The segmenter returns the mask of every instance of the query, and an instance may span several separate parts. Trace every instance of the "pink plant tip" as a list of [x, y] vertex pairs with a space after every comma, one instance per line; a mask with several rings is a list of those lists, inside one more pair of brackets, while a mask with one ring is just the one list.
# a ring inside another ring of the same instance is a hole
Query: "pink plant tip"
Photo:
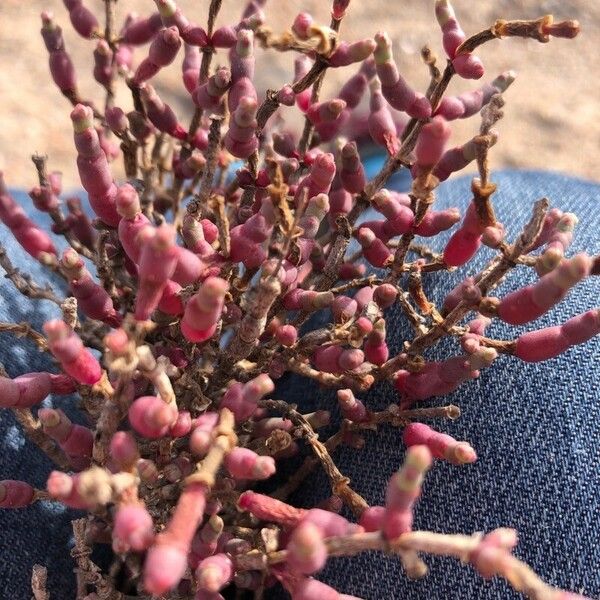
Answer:
[[293, 531], [289, 542], [287, 546], [287, 563], [293, 570], [303, 574], [312, 574], [322, 569], [327, 559], [327, 550], [323, 542], [323, 536], [318, 526], [309, 522], [302, 522]]
[[226, 554], [217, 554], [201, 561], [195, 573], [197, 583], [200, 589], [213, 593], [217, 592], [227, 585], [232, 579], [234, 572], [234, 565], [230, 557]]
[[11, 480], [0, 481], [0, 508], [22, 508], [28, 506], [34, 499], [34, 495], [35, 491], [33, 487], [23, 481]]
[[156, 439], [164, 436], [175, 422], [177, 417], [177, 408], [170, 404], [165, 403], [162, 399], [154, 396], [144, 396], [135, 400], [130, 407], [128, 413], [130, 423], [139, 434], [150, 439]]
[[260, 456], [246, 448], [234, 448], [225, 459], [225, 465], [230, 474], [234, 477], [240, 479], [262, 480], [268, 478], [275, 473], [275, 462], [273, 458], [269, 456]]
[[50, 350], [60, 363], [64, 371], [80, 383], [86, 385], [93, 385], [101, 379], [102, 369], [97, 359], [84, 346], [81, 340], [73, 330], [60, 320], [53, 320], [45, 323], [43, 327], [48, 339]]
[[423, 423], [411, 423], [404, 428], [403, 436], [403, 440], [406, 445], [410, 447], [421, 444], [427, 446], [435, 458], [446, 460], [453, 464], [462, 464], [475, 462], [477, 455], [471, 446], [466, 442], [460, 442], [455, 440], [450, 436], [439, 433]]
[[145, 550], [151, 545], [154, 538], [154, 529], [152, 519], [146, 509], [140, 504], [126, 504], [117, 509], [115, 516], [113, 531], [113, 550], [118, 553], [123, 553], [131, 551], [137, 552], [141, 552]]

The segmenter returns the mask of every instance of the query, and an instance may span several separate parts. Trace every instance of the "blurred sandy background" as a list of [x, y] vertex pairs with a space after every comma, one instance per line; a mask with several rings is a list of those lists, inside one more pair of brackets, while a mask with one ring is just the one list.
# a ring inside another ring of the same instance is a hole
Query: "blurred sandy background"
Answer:
[[[548, 44], [518, 40], [492, 41], [480, 51], [489, 78], [511, 67], [518, 72], [518, 79], [506, 94], [505, 118], [499, 125], [500, 141], [493, 152], [493, 166], [552, 169], [600, 180], [599, 160], [600, 140], [600, 1], [585, 0], [453, 0], [464, 30], [470, 34], [489, 26], [496, 18], [532, 18], [552, 12], [556, 19], [575, 18], [581, 22], [582, 32], [576, 40], [554, 40]], [[66, 43], [78, 69], [82, 97], [104, 98], [102, 91], [91, 75], [93, 42], [82, 40], [71, 29], [61, 0], [3, 0], [0, 11], [0, 165], [6, 172], [10, 185], [30, 187], [36, 179], [29, 157], [33, 151], [49, 154], [51, 168], [62, 170], [67, 186], [77, 185], [68, 103], [53, 85], [47, 70], [47, 55], [39, 34], [41, 9], [52, 9], [65, 32]], [[422, 89], [426, 86], [427, 74], [419, 56], [420, 47], [427, 42], [441, 56], [440, 31], [433, 17], [433, 0], [352, 0], [349, 13], [342, 26], [342, 38], [352, 40], [370, 36], [380, 29], [388, 30], [394, 42], [397, 62], [408, 79]], [[269, 0], [266, 7], [269, 23], [276, 32], [285, 29], [299, 10], [308, 10], [322, 22], [329, 22], [329, 0]], [[160, 94], [171, 103], [181, 118], [189, 118], [191, 101], [185, 97], [180, 79], [179, 58], [169, 69], [161, 72], [156, 82]], [[291, 80], [293, 56], [270, 52], [270, 58], [259, 57], [258, 82], [264, 86], [278, 87]], [[205, 24], [208, 0], [180, 0], [180, 5], [191, 20]], [[128, 11], [149, 12], [155, 7], [152, 0], [118, 0], [119, 21]], [[235, 21], [244, 5], [241, 0], [225, 0], [217, 25]], [[333, 93], [352, 71], [350, 67], [328, 72], [324, 94]], [[456, 142], [470, 138], [479, 124], [472, 119], [455, 126]], [[471, 88], [472, 82], [454, 81], [449, 91], [453, 93]], [[130, 108], [129, 95], [124, 91], [117, 101], [125, 110]], [[101, 0], [85, 0], [102, 15]]]

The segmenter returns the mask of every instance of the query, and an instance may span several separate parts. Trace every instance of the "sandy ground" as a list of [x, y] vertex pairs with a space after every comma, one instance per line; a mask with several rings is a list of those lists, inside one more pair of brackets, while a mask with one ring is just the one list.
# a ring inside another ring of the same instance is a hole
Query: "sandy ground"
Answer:
[[[511, 67], [518, 72], [518, 79], [506, 95], [506, 117], [499, 125], [501, 140], [493, 152], [493, 166], [552, 169], [599, 180], [600, 116], [598, 101], [600, 94], [600, 2], [583, 0], [454, 0], [465, 31], [473, 33], [488, 26], [497, 18], [532, 18], [551, 12], [557, 19], [576, 18], [582, 23], [582, 33], [575, 41], [554, 40], [549, 44], [518, 40], [495, 41], [484, 47], [480, 53], [490, 77]], [[0, 166], [5, 170], [11, 185], [29, 187], [36, 180], [29, 156], [34, 151], [49, 154], [51, 168], [63, 171], [67, 185], [77, 185], [68, 104], [54, 87], [47, 71], [47, 56], [39, 34], [41, 9], [51, 9], [64, 27], [66, 42], [78, 68], [81, 94], [86, 97], [102, 98], [102, 91], [91, 77], [91, 55], [93, 43], [81, 39], [71, 29], [61, 0], [3, 0], [0, 14]], [[393, 37], [398, 64], [409, 80], [424, 89], [427, 79], [426, 70], [419, 59], [419, 49], [428, 42], [437, 53], [441, 52], [439, 31], [433, 17], [433, 0], [353, 0], [349, 14], [342, 26], [343, 38], [353, 40], [372, 35], [382, 28]], [[310, 10], [322, 23], [328, 21], [328, 0], [270, 0], [267, 5], [268, 20], [275, 31], [283, 30], [300, 9]], [[158, 91], [172, 104], [183, 119], [190, 113], [190, 104], [179, 78], [179, 66], [174, 64], [157, 78]], [[274, 87], [290, 81], [292, 56], [271, 53], [269, 58], [261, 57], [258, 74], [261, 85]], [[180, 4], [191, 20], [205, 22], [208, 1], [181, 0]], [[129, 11], [145, 12], [153, 9], [151, 0], [120, 0], [118, 6], [120, 17]], [[225, 0], [218, 24], [234, 21], [244, 3], [239, 0]], [[328, 74], [325, 93], [332, 94], [349, 75], [351, 67]], [[455, 141], [469, 139], [478, 126], [475, 120], [458, 123], [455, 129]], [[472, 84], [459, 81], [452, 83], [451, 92], [467, 90]], [[129, 97], [124, 90], [119, 99], [119, 105], [129, 109]], [[87, 4], [102, 11], [101, 0], [86, 0]]]

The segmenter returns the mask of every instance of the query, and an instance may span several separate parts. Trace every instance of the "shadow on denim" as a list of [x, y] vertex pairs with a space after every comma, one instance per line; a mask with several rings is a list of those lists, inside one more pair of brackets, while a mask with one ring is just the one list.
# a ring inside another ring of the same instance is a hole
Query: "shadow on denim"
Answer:
[[[516, 527], [521, 537], [516, 553], [550, 583], [595, 597], [600, 595], [600, 497], [600, 384], [598, 380], [600, 353], [599, 337], [547, 363], [529, 364], [505, 357], [452, 395], [423, 403], [427, 405], [458, 404], [463, 412], [459, 421], [432, 423], [441, 430], [472, 443], [480, 456], [476, 464], [459, 468], [437, 463], [428, 475], [416, 513], [415, 527], [448, 533], [486, 531], [499, 526]], [[77, 514], [46, 502], [16, 511], [0, 511], [0, 599], [30, 598], [29, 581], [33, 563], [47, 565], [52, 598], [74, 598], [73, 564], [69, 556], [70, 520]], [[501, 581], [485, 582], [469, 567], [452, 560], [425, 557], [431, 573], [419, 583], [406, 580], [397, 560], [370, 553], [349, 559], [332, 559], [319, 577], [344, 592], [371, 600], [471, 598], [502, 600], [518, 597]], [[512, 171], [493, 174], [499, 188], [494, 206], [513, 237], [529, 216], [532, 202], [547, 194], [553, 206], [576, 212], [581, 218], [572, 250], [599, 254], [600, 186], [557, 174]], [[367, 435], [364, 450], [342, 449], [334, 456], [342, 471], [352, 479], [353, 486], [372, 504], [382, 503], [386, 482], [401, 463], [404, 453], [400, 431], [384, 426], [377, 435]], [[24, 479], [42, 487], [52, 466], [39, 450], [25, 442], [10, 412], [0, 410], [0, 478]], [[48, 301], [30, 301], [19, 296], [4, 279], [0, 284], [0, 321], [27, 321], [39, 329], [43, 321], [59, 313]], [[276, 394], [308, 410], [327, 407], [339, 419], [334, 394], [300, 378], [289, 376], [280, 381]], [[51, 368], [50, 362], [28, 343], [3, 334], [0, 343], [0, 358], [11, 375]], [[598, 304], [600, 285], [597, 277], [584, 283], [550, 314], [527, 328], [537, 328], [559, 323]], [[435, 208], [453, 206], [464, 209], [470, 198], [470, 178], [464, 177], [443, 185]], [[329, 495], [328, 481], [319, 471], [292, 499], [301, 506], [311, 506]], [[27, 258], [1, 224], [0, 235], [15, 265], [41, 279], [43, 269]], [[444, 275], [431, 278], [426, 291], [439, 302], [457, 281], [474, 272], [472, 265], [448, 277]], [[403, 316], [392, 308], [387, 316], [390, 349], [397, 352], [408, 330]], [[363, 397], [370, 409], [381, 409], [398, 399], [391, 385], [385, 383]], [[498, 289], [503, 294], [528, 282], [531, 274], [521, 268]], [[432, 360], [458, 351], [456, 344], [443, 343], [428, 355]], [[516, 329], [495, 325], [489, 334], [500, 339], [514, 338]], [[60, 398], [60, 406], [72, 413], [74, 398]], [[29, 197], [18, 195], [29, 210]], [[489, 254], [480, 252], [480, 266]]]

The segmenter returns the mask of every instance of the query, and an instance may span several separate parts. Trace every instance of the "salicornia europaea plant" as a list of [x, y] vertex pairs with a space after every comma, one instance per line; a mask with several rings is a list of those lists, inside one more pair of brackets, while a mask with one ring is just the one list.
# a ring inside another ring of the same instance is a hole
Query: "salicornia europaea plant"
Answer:
[[[278, 580], [296, 600], [350, 599], [313, 577], [330, 557], [374, 550], [397, 555], [410, 578], [427, 575], [423, 554], [440, 554], [471, 563], [483, 577], [501, 576], [530, 598], [560, 600], [583, 597], [549, 587], [512, 554], [517, 532], [501, 528], [484, 535], [451, 535], [413, 530], [413, 511], [433, 458], [464, 466], [478, 459], [472, 445], [438, 432], [421, 420], [459, 417], [458, 407], [418, 408], [415, 401], [448, 394], [505, 354], [523, 361], [547, 360], [600, 333], [600, 312], [596, 308], [554, 327], [529, 331], [510, 341], [485, 336], [493, 318], [514, 325], [530, 324], [560, 302], [580, 280], [599, 271], [597, 256], [566, 256], [578, 218], [538, 200], [521, 232], [508, 232], [496, 217], [488, 156], [499, 138], [495, 126], [503, 115], [503, 95], [516, 77], [511, 70], [457, 97], [446, 93], [453, 78], [482, 79], [485, 67], [476, 54], [478, 46], [506, 38], [572, 38], [580, 31], [577, 21], [554, 22], [550, 15], [529, 21], [500, 21], [468, 38], [447, 0], [434, 2], [447, 61], [439, 61], [427, 47], [422, 54], [432, 78], [426, 91], [415, 91], [398, 70], [387, 33], [348, 43], [339, 32], [350, 0], [333, 0], [329, 25], [301, 12], [283, 33], [267, 27], [264, 0], [248, 1], [236, 25], [217, 26], [221, 0], [210, 0], [206, 28], [191, 21], [172, 0], [155, 0], [156, 12], [116, 23], [116, 0], [105, 0], [104, 18], [97, 18], [81, 0], [64, 1], [74, 29], [93, 44], [93, 77], [103, 89], [104, 102], [82, 98], [57, 18], [43, 12], [41, 30], [54, 83], [70, 103], [78, 172], [88, 200], [61, 199], [61, 174], [48, 171], [46, 157], [33, 156], [39, 183], [30, 193], [36, 208], [52, 217], [52, 232], [46, 232], [22, 210], [0, 179], [0, 217], [27, 253], [64, 279], [64, 294], [40, 286], [14, 269], [4, 250], [0, 263], [20, 293], [59, 304], [64, 318], [48, 321], [40, 333], [25, 324], [0, 323], [0, 331], [27, 336], [56, 359], [57, 373], [38, 372], [0, 378], [0, 405], [13, 411], [34, 442], [57, 464], [44, 491], [14, 480], [0, 482], [0, 507], [19, 509], [46, 498], [89, 511], [89, 518], [75, 521], [78, 598], [123, 598], [114, 581], [90, 560], [85, 544], [111, 542], [116, 561], [141, 565], [129, 594], [215, 600], [229, 583], [262, 597]], [[369, 506], [333, 461], [333, 450], [384, 423], [401, 428], [407, 456], [387, 487], [385, 506]], [[276, 380], [288, 371], [335, 389], [344, 421], [339, 432], [322, 442], [315, 432], [329, 422], [328, 410], [307, 414], [284, 400], [272, 399]], [[255, 90], [255, 47], [296, 54], [295, 74], [278, 89]], [[195, 111], [190, 125], [184, 124], [151, 84], [152, 79], [177, 60], [181, 64], [183, 84]], [[474, 161], [478, 168], [468, 209], [435, 210], [436, 189], [445, 179]], [[332, 496], [325, 507], [300, 510], [284, 501], [316, 464], [322, 466], [331, 481]], [[423, 282], [429, 274], [454, 271], [485, 251], [490, 259], [480, 274], [466, 278], [445, 298], [428, 298]], [[272, 496], [254, 491], [252, 482], [267, 479], [304, 444], [315, 454]], [[36, 408], [49, 394], [81, 393], [88, 426], [73, 424], [60, 409]], [[386, 310], [398, 306], [414, 330], [396, 355], [387, 346]], [[383, 381], [392, 381], [399, 393], [398, 404], [374, 413], [359, 397]], [[367, 136], [388, 155], [377, 176], [367, 181], [357, 142]], [[480, 114], [479, 134], [458, 147], [447, 148], [452, 121]], [[514, 269], [534, 269], [536, 282], [499, 299], [493, 290]], [[321, 84], [329, 69], [348, 68], [348, 79], [334, 98], [320, 98]], [[440, 361], [426, 360], [427, 350], [449, 335], [461, 346], [457, 354]], [[400, 168], [412, 172], [412, 190], [406, 194], [386, 189], [386, 180]], [[440, 255], [422, 243], [449, 229], [453, 232]], [[286, 126], [286, 115], [296, 109], [305, 116], [301, 135]], [[330, 323], [323, 327], [302, 327], [317, 311], [329, 311]], [[37, 567], [32, 578], [35, 597], [44, 597], [45, 573]], [[115, 104], [116, 85], [130, 88], [130, 105]], [[122, 160], [127, 181], [117, 181], [109, 164]], [[345, 503], [356, 519], [353, 523], [336, 513]], [[52, 236], [63, 236], [68, 248], [59, 253]], [[144, 46], [142, 60], [134, 61], [134, 48]]]

